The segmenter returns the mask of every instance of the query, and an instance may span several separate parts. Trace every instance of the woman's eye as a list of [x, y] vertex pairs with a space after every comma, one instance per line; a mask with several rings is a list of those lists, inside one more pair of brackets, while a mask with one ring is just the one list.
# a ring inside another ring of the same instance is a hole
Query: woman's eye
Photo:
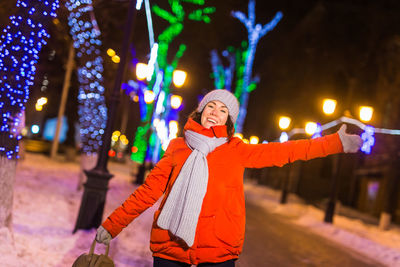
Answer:
[[225, 110], [221, 110], [222, 113], [227, 113], [227, 111]]

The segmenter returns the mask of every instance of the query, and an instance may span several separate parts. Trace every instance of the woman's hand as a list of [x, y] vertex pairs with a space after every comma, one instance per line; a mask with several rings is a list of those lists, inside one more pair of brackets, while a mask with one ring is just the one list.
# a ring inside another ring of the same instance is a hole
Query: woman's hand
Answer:
[[112, 238], [111, 234], [103, 227], [101, 226], [97, 229], [96, 240], [98, 243], [102, 243], [106, 245], [108, 245]]
[[346, 124], [343, 124], [338, 131], [339, 136], [343, 147], [343, 151], [346, 153], [354, 153], [358, 151], [361, 147], [363, 142], [360, 136], [353, 134], [347, 134], [346, 132], [346, 128], [347, 128]]

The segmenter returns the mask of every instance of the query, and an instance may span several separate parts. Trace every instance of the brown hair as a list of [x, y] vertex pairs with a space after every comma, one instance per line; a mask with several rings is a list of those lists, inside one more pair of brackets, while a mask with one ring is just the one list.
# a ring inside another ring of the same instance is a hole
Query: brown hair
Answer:
[[[230, 116], [228, 114], [228, 116], [225, 126], [226, 124], [227, 128], [228, 139], [230, 139], [233, 137], [234, 131], [235, 131], [233, 122]], [[197, 112], [199, 111], [195, 110], [189, 115], [189, 118], [193, 119], [196, 122], [200, 124], [201, 124], [201, 118], [202, 112]]]

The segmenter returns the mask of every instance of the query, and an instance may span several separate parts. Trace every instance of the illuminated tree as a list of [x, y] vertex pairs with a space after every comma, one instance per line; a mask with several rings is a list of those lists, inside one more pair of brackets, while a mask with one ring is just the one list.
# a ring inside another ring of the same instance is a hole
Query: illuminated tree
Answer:
[[[232, 54], [234, 50], [236, 61], [236, 87], [234, 93], [239, 100], [240, 104], [240, 109], [238, 118], [235, 126], [237, 132], [242, 132], [247, 110], [249, 94], [252, 91], [256, 88], [257, 78], [252, 77], [252, 68], [257, 45], [260, 38], [264, 36], [276, 26], [283, 16], [281, 12], [277, 12], [274, 18], [268, 23], [263, 26], [260, 24], [255, 24], [255, 0], [250, 0], [248, 6], [248, 16], [239, 11], [232, 12], [232, 16], [236, 18], [244, 24], [248, 33], [248, 42], [242, 42], [242, 49], [230, 49]], [[232, 79], [233, 73], [232, 74], [233, 69], [231, 66], [227, 69], [223, 67], [216, 52], [212, 52], [212, 61], [214, 77], [218, 82], [216, 81], [217, 88], [222, 88], [221, 85], [230, 85], [229, 79]]]
[[[79, 83], [78, 104], [79, 102], [78, 110], [82, 151], [81, 163], [82, 169], [88, 169], [95, 166], [98, 151], [102, 144], [102, 137], [106, 123], [107, 117], [107, 109], [105, 103], [103, 81], [103, 61], [100, 50], [101, 42], [99, 38], [101, 33], [98, 27], [94, 14], [91, 0], [69, 0], [66, 5], [70, 13], [68, 19], [70, 28], [70, 32], [74, 42], [74, 47], [76, 50], [78, 79]], [[84, 179], [84, 175], [81, 171], [79, 188]]]
[[39, 53], [49, 37], [48, 28], [52, 20], [56, 15], [55, 11], [59, 6], [58, 0], [20, 0], [16, 2], [18, 10], [16, 15], [11, 16], [9, 25], [4, 28], [0, 40], [0, 108], [1, 114], [0, 141], [0, 227], [11, 227], [11, 214], [13, 194], [13, 183], [15, 175], [16, 160], [18, 157], [19, 148], [18, 143], [21, 138], [21, 131], [24, 126], [24, 115], [25, 105], [29, 97], [30, 89], [33, 84], [37, 64], [39, 57]]
[[[169, 104], [172, 75], [178, 64], [179, 59], [182, 57], [186, 49], [186, 44], [180, 44], [178, 50], [175, 54], [171, 63], [168, 63], [167, 56], [169, 59], [169, 48], [174, 39], [182, 32], [185, 19], [200, 21], [207, 23], [211, 21], [209, 15], [215, 12], [215, 7], [207, 7], [196, 9], [188, 14], [185, 13], [182, 4], [184, 2], [201, 6], [205, 4], [205, 0], [169, 0], [171, 12], [154, 5], [152, 9], [155, 14], [169, 23], [169, 26], [157, 37], [158, 46], [157, 67], [148, 85], [147, 89], [152, 90], [155, 95], [155, 101], [146, 105], [146, 115], [142, 120], [142, 124], [138, 129], [135, 137], [134, 146], [134, 152], [131, 159], [139, 163], [143, 163], [145, 157], [149, 158], [158, 158], [152, 156], [152, 152], [157, 152], [159, 148], [160, 134], [157, 136], [156, 130], [152, 123], [153, 119], [159, 119], [164, 125], [168, 125], [168, 118], [171, 110]], [[167, 136], [165, 140], [161, 140], [165, 146], [169, 140], [167, 133], [162, 136]], [[168, 132], [168, 128], [161, 131]], [[157, 106], [161, 107], [157, 110]], [[150, 140], [148, 142], [143, 140]]]

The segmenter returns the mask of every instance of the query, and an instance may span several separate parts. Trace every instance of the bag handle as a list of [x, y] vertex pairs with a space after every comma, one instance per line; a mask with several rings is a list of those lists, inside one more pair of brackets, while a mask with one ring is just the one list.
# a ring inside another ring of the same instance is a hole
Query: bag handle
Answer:
[[[90, 257], [91, 256], [94, 254], [94, 250], [96, 245], [96, 239], [94, 239], [91, 246], [89, 253]], [[109, 245], [110, 247], [109, 242], [106, 246], [106, 248], [105, 255], [108, 256], [109, 252]]]

